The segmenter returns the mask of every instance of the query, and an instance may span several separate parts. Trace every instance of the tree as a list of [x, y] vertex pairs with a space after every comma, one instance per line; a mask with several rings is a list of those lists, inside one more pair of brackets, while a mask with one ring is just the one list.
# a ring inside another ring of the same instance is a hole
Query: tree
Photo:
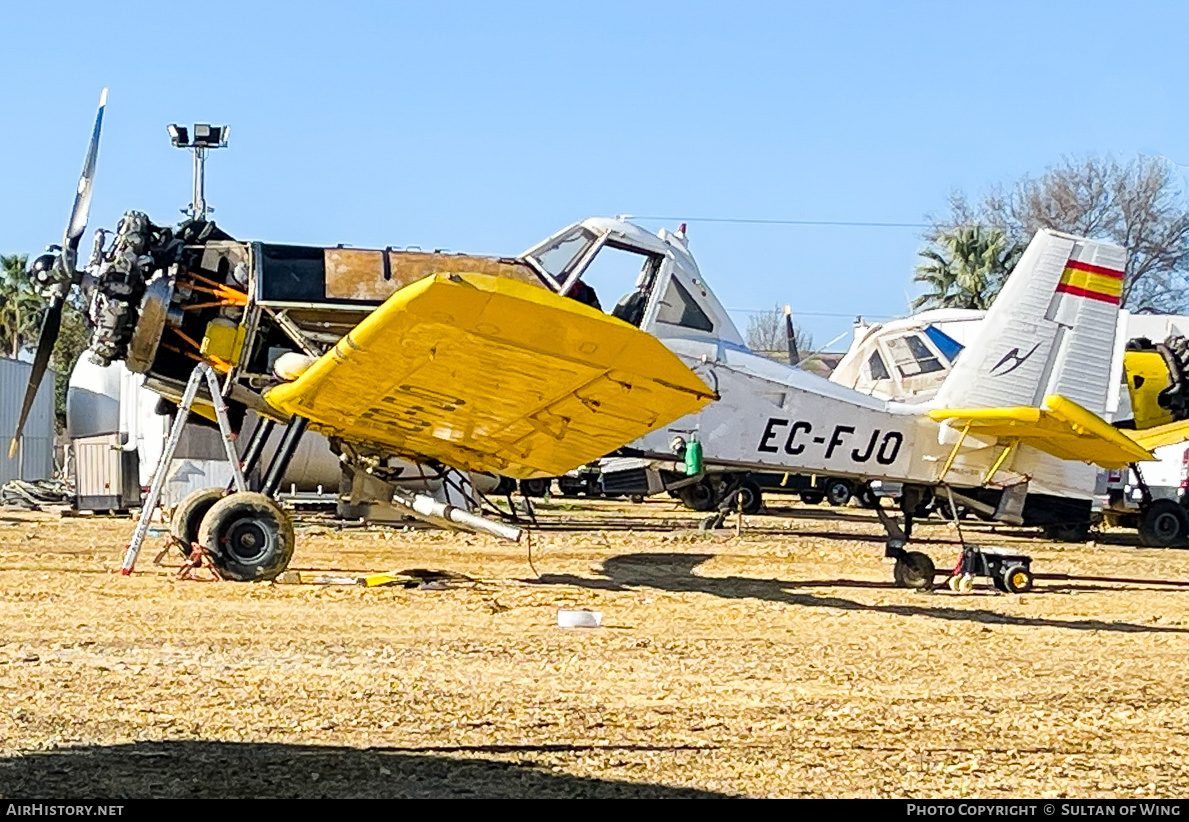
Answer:
[[[749, 314], [744, 337], [749, 348], [759, 353], [787, 362], [787, 341], [784, 309], [775, 305], [771, 310], [760, 311]], [[794, 339], [798, 352], [804, 355], [812, 350], [812, 336], [794, 323]]]
[[[47, 306], [46, 300], [36, 292], [26, 273], [27, 256], [23, 255], [0, 256], [0, 350], [7, 356], [16, 358], [23, 352], [32, 352], [37, 346], [42, 318]], [[84, 318], [77, 306], [68, 301], [63, 307], [60, 331], [50, 358], [50, 368], [59, 375], [55, 382], [55, 415], [59, 427], [64, 427], [68, 379], [80, 355], [87, 348], [88, 334]]]
[[926, 285], [929, 290], [910, 303], [914, 311], [924, 308], [950, 308], [987, 309], [1023, 252], [1024, 246], [1010, 241], [1003, 230], [974, 225], [936, 231], [930, 246], [919, 253], [926, 261], [918, 266], [913, 280]]
[[44, 302], [35, 292], [26, 274], [27, 255], [0, 256], [0, 335], [0, 352], [11, 358], [16, 358], [21, 352], [35, 345], [38, 336], [41, 316], [45, 306]]
[[87, 348], [89, 343], [89, 333], [83, 313], [69, 301], [63, 307], [60, 332], [50, 358], [50, 367], [58, 376], [55, 383], [55, 415], [57, 424], [60, 429], [66, 429], [66, 402], [69, 379], [79, 358]]
[[1180, 312], [1189, 308], [1189, 203], [1177, 185], [1171, 164], [1162, 159], [1142, 156], [1128, 163], [1092, 156], [1082, 160], [1066, 158], [1037, 178], [1025, 177], [1007, 190], [994, 187], [973, 206], [962, 192], [951, 194], [947, 218], [935, 220], [925, 236], [928, 251], [943, 247], [942, 236], [961, 227], [979, 226], [1002, 231], [1010, 244], [1025, 245], [1040, 227], [1116, 242], [1128, 251], [1121, 303], [1132, 311]]

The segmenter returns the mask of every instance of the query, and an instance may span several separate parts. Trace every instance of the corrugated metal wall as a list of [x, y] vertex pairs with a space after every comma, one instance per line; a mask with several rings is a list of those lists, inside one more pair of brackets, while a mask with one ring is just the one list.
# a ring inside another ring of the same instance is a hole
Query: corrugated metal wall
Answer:
[[20, 448], [14, 458], [8, 459], [8, 445], [16, 426], [31, 370], [31, 364], [0, 357], [0, 483], [15, 479], [37, 480], [52, 477], [54, 469], [53, 449], [54, 433], [54, 410], [53, 406], [55, 375], [52, 371], [46, 373], [25, 426]]

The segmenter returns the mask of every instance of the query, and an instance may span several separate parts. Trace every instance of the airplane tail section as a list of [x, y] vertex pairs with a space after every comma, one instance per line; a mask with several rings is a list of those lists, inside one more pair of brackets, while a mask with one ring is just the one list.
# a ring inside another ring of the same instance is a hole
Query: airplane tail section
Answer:
[[1060, 395], [1099, 416], [1106, 412], [1125, 262], [1123, 247], [1042, 229], [1031, 242], [983, 321], [979, 334], [962, 353], [935, 398], [934, 405], [941, 408], [977, 408], [1040, 407], [1048, 395]]

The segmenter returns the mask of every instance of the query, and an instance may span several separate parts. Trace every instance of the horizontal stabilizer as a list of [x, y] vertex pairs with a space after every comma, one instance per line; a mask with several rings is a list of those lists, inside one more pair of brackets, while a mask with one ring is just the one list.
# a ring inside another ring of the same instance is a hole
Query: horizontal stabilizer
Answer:
[[1064, 460], [1084, 461], [1109, 469], [1121, 468], [1133, 462], [1155, 460], [1149, 450], [1132, 438], [1096, 415], [1069, 399], [1055, 394], [1046, 396], [1043, 407], [968, 408], [938, 409], [930, 412], [929, 416], [936, 421], [950, 421], [961, 427], [968, 425], [972, 434], [1014, 440]]
[[1164, 446], [1178, 444], [1189, 441], [1189, 420], [1174, 422], [1142, 430], [1126, 430], [1122, 432], [1139, 445], [1150, 450]]
[[577, 301], [507, 277], [470, 273], [440, 273], [400, 289], [292, 382], [270, 389], [264, 400], [281, 412], [307, 417], [313, 428], [327, 435], [423, 463], [438, 461], [454, 468], [494, 473], [515, 478], [554, 477], [601, 457], [678, 418], [696, 411], [718, 396], [655, 337]]

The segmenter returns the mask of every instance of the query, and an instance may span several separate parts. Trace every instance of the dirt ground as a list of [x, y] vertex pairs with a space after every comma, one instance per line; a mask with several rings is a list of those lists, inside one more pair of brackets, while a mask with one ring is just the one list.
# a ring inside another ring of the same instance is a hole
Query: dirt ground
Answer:
[[[557, 501], [543, 506], [529, 566], [525, 546], [442, 532], [336, 526], [331, 520], [304, 519], [293, 567], [304, 572], [444, 571], [446, 581], [373, 588], [338, 585], [205, 583], [175, 579], [177, 560], [152, 564], [162, 537], [151, 538], [132, 578], [112, 574], [134, 525], [128, 518], [70, 518], [12, 510], [0, 511], [0, 795], [7, 797], [393, 796], [1182, 797], [1189, 795], [1189, 552], [1137, 548], [1133, 537], [1118, 531], [1077, 546], [1047, 543], [1022, 530], [969, 525], [967, 539], [1027, 550], [1040, 578], [1035, 593], [1006, 596], [981, 583], [970, 595], [893, 588], [879, 527], [869, 511], [795, 505], [747, 519], [743, 532], [698, 533], [696, 515], [659, 499], [642, 505]], [[944, 567], [957, 556], [952, 524], [918, 527], [918, 544]], [[556, 627], [559, 607], [601, 610], [604, 627], [583, 630]]]

